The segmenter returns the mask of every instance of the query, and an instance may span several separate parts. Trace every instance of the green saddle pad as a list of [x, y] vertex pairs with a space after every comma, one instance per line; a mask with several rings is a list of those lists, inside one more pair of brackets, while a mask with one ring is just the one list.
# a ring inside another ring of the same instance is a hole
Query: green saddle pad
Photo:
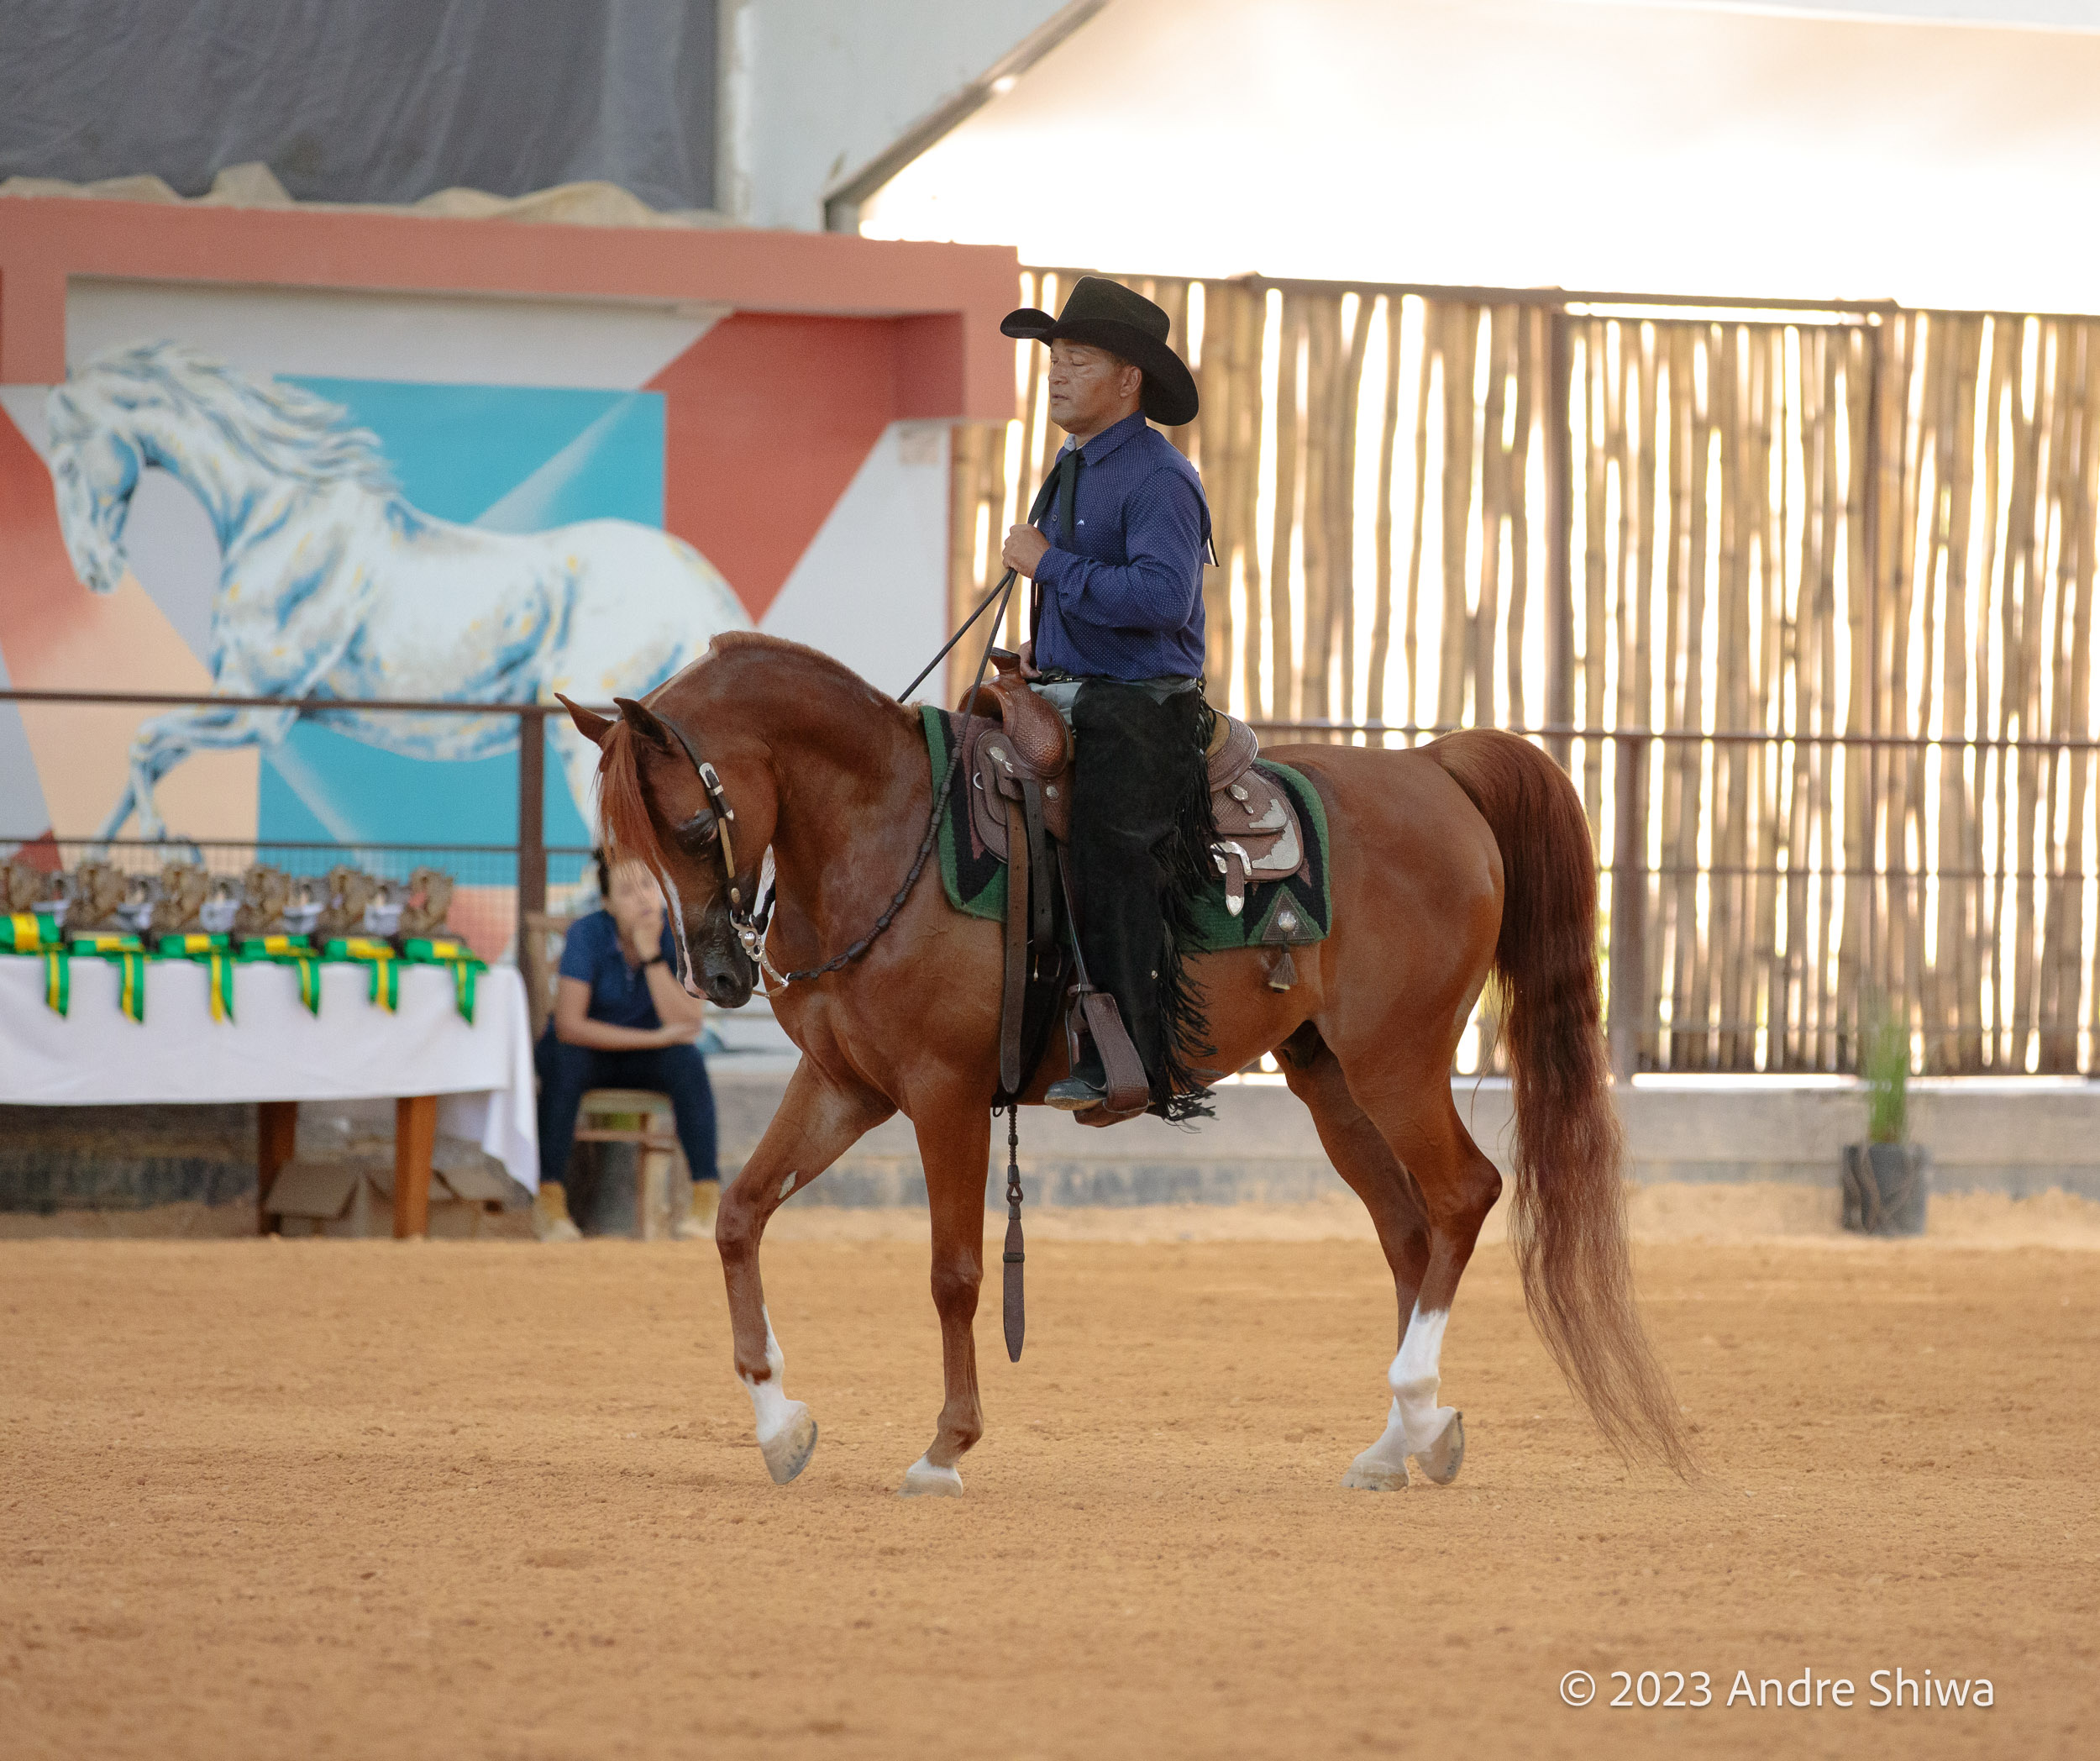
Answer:
[[[1254, 944], [1302, 945], [1324, 940], [1331, 922], [1328, 828], [1320, 796], [1306, 777], [1288, 766], [1258, 760], [1256, 767], [1279, 781], [1295, 802], [1309, 856], [1303, 872], [1294, 878], [1249, 886], [1242, 912], [1236, 917], [1226, 909], [1224, 878], [1219, 875], [1194, 904], [1195, 935], [1184, 947], [1194, 953], [1226, 951]], [[1006, 863], [979, 844], [970, 818], [968, 777], [958, 773], [937, 840], [942, 881], [950, 906], [969, 916], [1003, 922], [1006, 907]], [[934, 788], [937, 792], [949, 761], [956, 718], [932, 706], [921, 706]]]

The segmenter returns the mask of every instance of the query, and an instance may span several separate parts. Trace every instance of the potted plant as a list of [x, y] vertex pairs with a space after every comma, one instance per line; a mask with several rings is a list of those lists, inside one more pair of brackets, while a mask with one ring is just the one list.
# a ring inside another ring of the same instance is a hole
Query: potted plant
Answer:
[[1901, 1011], [1882, 1010], [1877, 1014], [1864, 1039], [1861, 1070], [1868, 1101], [1868, 1143], [1845, 1147], [1842, 1172], [1843, 1226], [1851, 1231], [1887, 1236], [1921, 1234], [1924, 1231], [1931, 1167], [1929, 1150], [1908, 1141], [1907, 1090], [1911, 1044], [1908, 1022]]

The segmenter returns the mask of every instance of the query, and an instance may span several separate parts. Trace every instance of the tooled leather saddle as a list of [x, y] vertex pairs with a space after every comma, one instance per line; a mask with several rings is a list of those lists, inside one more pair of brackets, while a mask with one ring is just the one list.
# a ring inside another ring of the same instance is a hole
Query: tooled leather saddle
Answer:
[[[1058, 969], [1052, 863], [1068, 864], [1074, 758], [1072, 735], [1058, 708], [1021, 677], [1016, 657], [995, 649], [997, 675], [965, 702], [959, 783], [967, 788], [972, 828], [984, 848], [1008, 865], [1000, 1076], [1005, 1095], [1017, 1096], [1023, 1080], [1023, 1014], [1031, 973]], [[1250, 885], [1289, 880], [1306, 871], [1308, 853], [1296, 807], [1280, 782], [1254, 765], [1259, 740], [1247, 723], [1217, 711], [1207, 760], [1216, 836], [1211, 855], [1223, 879], [1226, 910], [1241, 914]], [[1102, 1059], [1110, 1091], [1105, 1104], [1074, 1116], [1090, 1125], [1116, 1122], [1144, 1110], [1150, 1098], [1145, 1073], [1123, 1028], [1113, 998], [1080, 982], [1069, 1033], [1076, 1050], [1076, 1028], [1082, 1020]]]

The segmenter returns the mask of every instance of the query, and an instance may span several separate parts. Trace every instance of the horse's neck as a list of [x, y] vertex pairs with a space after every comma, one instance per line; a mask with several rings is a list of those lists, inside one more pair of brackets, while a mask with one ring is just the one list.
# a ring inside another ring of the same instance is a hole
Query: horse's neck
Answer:
[[276, 525], [275, 518], [292, 501], [313, 493], [318, 486], [270, 470], [265, 465], [226, 446], [200, 442], [196, 428], [182, 425], [171, 412], [144, 411], [133, 438], [144, 460], [168, 470], [196, 496], [213, 523], [222, 554], [229, 556], [239, 548], [244, 534], [260, 519]]
[[924, 827], [902, 822], [927, 770], [925, 747], [913, 739], [905, 718], [862, 685], [827, 679], [822, 687], [801, 697], [766, 736], [773, 752], [780, 807], [773, 839], [778, 887], [783, 897], [797, 897], [812, 911], [831, 882], [850, 870], [858, 879], [869, 867], [870, 836], [913, 849]]

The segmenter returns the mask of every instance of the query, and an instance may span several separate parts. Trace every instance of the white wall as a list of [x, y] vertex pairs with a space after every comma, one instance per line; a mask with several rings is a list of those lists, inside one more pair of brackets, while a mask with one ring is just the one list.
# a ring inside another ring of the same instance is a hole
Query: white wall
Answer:
[[1019, 42], [1065, 8], [1064, 0], [723, 0], [722, 130], [716, 205], [737, 219], [759, 227], [821, 230], [826, 190], [885, 150], [915, 124], [988, 70]]
[[[948, 428], [944, 423], [893, 422], [879, 438], [759, 623], [761, 630], [817, 649], [843, 662], [884, 692], [899, 693], [946, 639]], [[946, 681], [939, 672], [917, 693], [920, 700], [938, 700]]]

